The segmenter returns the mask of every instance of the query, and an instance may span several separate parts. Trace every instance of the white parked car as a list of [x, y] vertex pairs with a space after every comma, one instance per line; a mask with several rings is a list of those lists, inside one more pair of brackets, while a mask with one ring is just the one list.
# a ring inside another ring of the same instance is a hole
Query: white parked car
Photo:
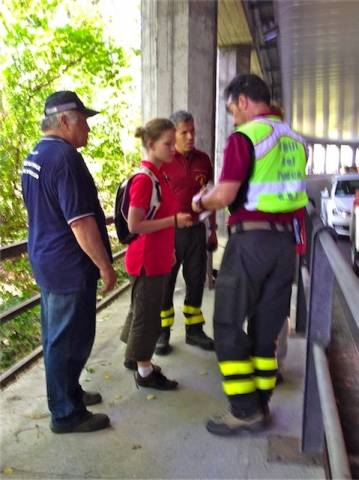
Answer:
[[351, 174], [347, 175], [338, 175], [334, 177], [330, 193], [327, 188], [321, 192], [321, 217], [324, 223], [333, 228], [340, 235], [349, 236], [352, 217], [352, 209], [355, 192], [359, 187], [359, 174]]

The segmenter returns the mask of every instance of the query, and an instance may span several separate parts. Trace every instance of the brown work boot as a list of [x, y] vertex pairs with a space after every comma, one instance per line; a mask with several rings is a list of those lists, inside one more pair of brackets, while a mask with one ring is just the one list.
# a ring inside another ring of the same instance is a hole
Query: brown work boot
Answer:
[[243, 430], [254, 431], [262, 430], [264, 417], [261, 412], [257, 412], [253, 415], [241, 418], [236, 417], [230, 412], [228, 411], [223, 414], [215, 416], [208, 420], [206, 427], [209, 432], [216, 435], [227, 436], [232, 435], [238, 433]]

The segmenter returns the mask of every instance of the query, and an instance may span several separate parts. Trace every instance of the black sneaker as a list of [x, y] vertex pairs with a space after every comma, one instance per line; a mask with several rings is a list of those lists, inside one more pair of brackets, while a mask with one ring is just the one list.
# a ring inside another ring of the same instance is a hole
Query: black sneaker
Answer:
[[155, 350], [155, 354], [160, 355], [166, 355], [171, 352], [172, 348], [170, 344], [169, 345], [170, 335], [170, 327], [163, 327], [160, 335], [157, 341]]
[[210, 351], [214, 350], [214, 343], [213, 339], [212, 339], [206, 335], [202, 328], [194, 330], [187, 328], [186, 331], [186, 343], [191, 345], [200, 347], [202, 349]]
[[[124, 367], [128, 369], [133, 371], [137, 371], [138, 367], [137, 366], [137, 361], [128, 359], [124, 361]], [[157, 371], [161, 371], [161, 367], [160, 367], [157, 365], [152, 364], [153, 369]]]
[[57, 434], [70, 433], [85, 433], [100, 430], [106, 428], [110, 425], [110, 421], [109, 417], [105, 414], [98, 413], [94, 414], [90, 412], [86, 412], [85, 416], [75, 424], [67, 425], [55, 425], [52, 423], [50, 423], [50, 428], [52, 432]]
[[85, 406], [90, 406], [98, 404], [102, 402], [102, 397], [100, 393], [96, 392], [89, 392], [83, 391], [83, 401]]
[[139, 386], [147, 388], [151, 388], [159, 390], [172, 390], [176, 389], [178, 385], [177, 381], [167, 379], [161, 372], [162, 371], [154, 370], [147, 377], [143, 377], [137, 372], [134, 376], [137, 388]]
[[213, 417], [207, 422], [206, 427], [209, 432], [216, 435], [227, 436], [232, 435], [244, 430], [255, 431], [260, 430], [263, 426], [263, 422], [264, 418], [262, 413], [258, 412], [250, 416], [242, 418], [235, 417], [231, 412], [228, 411], [223, 414], [219, 415]]

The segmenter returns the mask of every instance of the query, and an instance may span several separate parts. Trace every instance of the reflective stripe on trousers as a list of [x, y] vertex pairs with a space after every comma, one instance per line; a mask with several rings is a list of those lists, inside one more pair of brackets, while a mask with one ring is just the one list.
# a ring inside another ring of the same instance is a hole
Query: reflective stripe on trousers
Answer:
[[174, 307], [172, 306], [171, 308], [166, 310], [162, 310], [160, 314], [161, 318], [161, 326], [162, 328], [171, 327], [174, 323]]
[[224, 378], [223, 383], [223, 389], [225, 394], [231, 396], [251, 393], [257, 390], [262, 390], [266, 391], [274, 389], [276, 382], [277, 361], [275, 357], [251, 357], [250, 359], [244, 360], [235, 360], [219, 362], [219, 369]]
[[201, 309], [198, 307], [192, 307], [194, 306], [184, 304], [183, 307], [183, 312], [185, 319], [185, 325], [190, 325], [201, 324], [205, 322], [204, 319]]

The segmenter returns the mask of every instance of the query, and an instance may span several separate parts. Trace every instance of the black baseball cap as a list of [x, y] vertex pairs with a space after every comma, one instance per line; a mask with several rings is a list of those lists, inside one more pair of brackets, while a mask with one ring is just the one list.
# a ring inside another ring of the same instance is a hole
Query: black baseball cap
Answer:
[[46, 99], [44, 112], [46, 116], [52, 115], [66, 111], [73, 110], [78, 111], [89, 117], [93, 116], [99, 113], [98, 111], [85, 107], [83, 103], [74, 91], [59, 91], [52, 94]]

